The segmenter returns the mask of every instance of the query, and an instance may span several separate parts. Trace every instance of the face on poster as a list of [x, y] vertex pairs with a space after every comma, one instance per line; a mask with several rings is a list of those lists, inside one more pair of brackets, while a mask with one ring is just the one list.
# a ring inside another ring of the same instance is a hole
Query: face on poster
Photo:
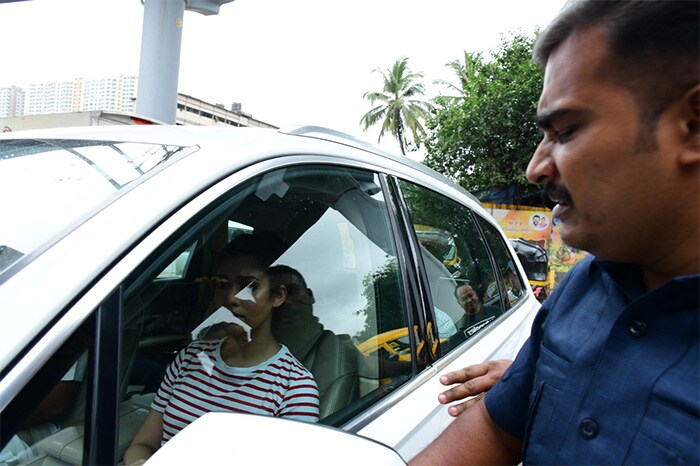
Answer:
[[543, 213], [535, 213], [530, 216], [529, 220], [529, 224], [532, 229], [538, 231], [545, 230], [550, 224], [549, 218]]

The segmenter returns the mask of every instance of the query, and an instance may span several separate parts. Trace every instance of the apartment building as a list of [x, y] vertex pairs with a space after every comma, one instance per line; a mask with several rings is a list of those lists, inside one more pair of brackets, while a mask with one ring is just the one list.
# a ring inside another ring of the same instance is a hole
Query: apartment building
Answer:
[[28, 93], [25, 114], [29, 115], [38, 114], [61, 113], [80, 111], [100, 110], [130, 113], [134, 113], [135, 105], [137, 77], [120, 75], [115, 77], [91, 79], [77, 78], [71, 81], [36, 83], [30, 85]]
[[21, 88], [17, 86], [10, 86], [6, 87], [0, 87], [0, 117], [10, 117], [24, 114], [25, 98], [25, 91]]
[[[71, 81], [37, 83], [31, 84], [27, 92], [16, 86], [8, 88], [0, 88], [0, 117], [7, 117], [27, 115], [46, 115], [60, 113], [64, 114], [71, 113], [97, 111], [135, 115], [138, 77], [121, 75], [119, 76], [95, 79], [77, 78]], [[222, 104], [214, 104], [180, 93], [177, 98], [176, 124], [204, 126], [225, 125], [231, 126], [277, 128], [277, 126], [256, 119], [250, 114], [243, 112], [241, 103], [235, 102], [228, 108]], [[9, 102], [15, 102], [12, 107]]]

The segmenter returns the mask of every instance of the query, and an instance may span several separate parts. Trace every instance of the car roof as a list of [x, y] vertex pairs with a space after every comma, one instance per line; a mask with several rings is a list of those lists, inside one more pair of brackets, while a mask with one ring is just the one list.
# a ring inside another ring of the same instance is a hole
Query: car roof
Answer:
[[[314, 145], [309, 145], [309, 140], [323, 141], [324, 145], [317, 146], [327, 148], [329, 143], [339, 146], [344, 146], [365, 151], [375, 164], [378, 157], [405, 165], [437, 179], [459, 190], [476, 202], [479, 202], [473, 195], [443, 175], [408, 157], [395, 154], [354, 136], [320, 126], [308, 125], [296, 125], [277, 130], [264, 128], [216, 126], [134, 125], [112, 125], [108, 126], [78, 127], [26, 130], [0, 134], [0, 140], [25, 139], [55, 139], [109, 141], [178, 145], [187, 147], [196, 146], [211, 148], [259, 143], [262, 138], [271, 144], [280, 143], [287, 145], [287, 152], [295, 146], [289, 143], [296, 138], [304, 138], [307, 149], [312, 149]], [[318, 155], [326, 155], [325, 151]]]

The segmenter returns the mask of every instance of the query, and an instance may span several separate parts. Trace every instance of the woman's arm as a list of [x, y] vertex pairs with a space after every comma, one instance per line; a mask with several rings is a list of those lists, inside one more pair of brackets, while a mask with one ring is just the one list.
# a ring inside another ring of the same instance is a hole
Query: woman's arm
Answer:
[[134, 437], [129, 447], [124, 454], [124, 466], [133, 466], [143, 464], [160, 446], [163, 428], [163, 417], [162, 413], [151, 409], [139, 430]]

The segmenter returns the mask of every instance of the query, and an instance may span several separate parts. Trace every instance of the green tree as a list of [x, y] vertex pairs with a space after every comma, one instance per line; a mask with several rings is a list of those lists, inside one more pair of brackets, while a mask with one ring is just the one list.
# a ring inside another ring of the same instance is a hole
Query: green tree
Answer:
[[436, 97], [436, 110], [426, 123], [427, 135], [424, 140], [427, 153], [424, 164], [447, 175], [483, 199], [494, 192], [507, 193], [504, 203], [537, 205], [541, 198], [529, 196], [538, 192], [538, 188], [528, 183], [524, 173], [528, 163], [541, 138], [534, 119], [544, 76], [531, 57], [534, 37], [516, 34], [502, 40], [500, 47], [487, 58], [479, 54], [465, 52], [464, 62], [454, 61], [447, 65], [457, 73], [461, 90], [459, 97]]
[[431, 103], [417, 98], [425, 94], [425, 88], [418, 80], [424, 77], [421, 73], [414, 73], [408, 67], [408, 58], [404, 57], [396, 61], [386, 73], [378, 68], [372, 71], [382, 74], [384, 82], [382, 92], [367, 91], [363, 96], [373, 105], [378, 104], [365, 114], [360, 122], [364, 130], [380, 122], [382, 125], [378, 140], [380, 141], [383, 135], [388, 132], [398, 140], [402, 154], [405, 155], [408, 144], [406, 133], [410, 131], [414, 141], [418, 146], [420, 137], [426, 133], [421, 121], [428, 117], [433, 107]]

